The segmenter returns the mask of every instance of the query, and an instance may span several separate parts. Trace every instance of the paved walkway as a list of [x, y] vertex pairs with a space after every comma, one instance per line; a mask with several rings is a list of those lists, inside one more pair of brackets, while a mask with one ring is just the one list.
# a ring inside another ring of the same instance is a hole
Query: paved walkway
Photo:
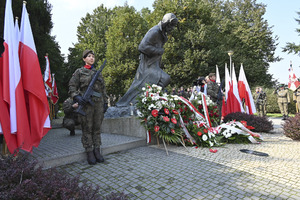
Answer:
[[[196, 149], [191, 147], [186, 148], [174, 146], [168, 146], [169, 156], [167, 156], [163, 146], [152, 145], [146, 146], [111, 154], [105, 156], [106, 162], [92, 166], [88, 165], [86, 161], [65, 165], [58, 168], [65, 171], [72, 175], [80, 174], [82, 179], [86, 179], [91, 183], [100, 186], [100, 191], [103, 196], [116, 191], [123, 192], [128, 195], [129, 199], [153, 200], [166, 199], [184, 199], [188, 200], [209, 199], [220, 199], [224, 200], [241, 199], [300, 199], [300, 142], [294, 141], [284, 136], [280, 127], [282, 122], [280, 119], [273, 119], [275, 130], [272, 134], [263, 133], [264, 141], [260, 144], [229, 144], [218, 148], [218, 153], [210, 153], [207, 148], [200, 148]], [[240, 149], [246, 149], [258, 151], [269, 154], [268, 158], [250, 154], [241, 152]]]

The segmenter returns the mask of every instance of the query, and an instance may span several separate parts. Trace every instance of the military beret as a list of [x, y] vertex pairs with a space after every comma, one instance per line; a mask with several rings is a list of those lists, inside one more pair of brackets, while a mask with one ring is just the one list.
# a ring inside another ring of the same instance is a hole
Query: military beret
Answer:
[[86, 58], [88, 55], [90, 53], [94, 55], [94, 52], [92, 50], [88, 50], [88, 49], [84, 51], [83, 54], [83, 58]]

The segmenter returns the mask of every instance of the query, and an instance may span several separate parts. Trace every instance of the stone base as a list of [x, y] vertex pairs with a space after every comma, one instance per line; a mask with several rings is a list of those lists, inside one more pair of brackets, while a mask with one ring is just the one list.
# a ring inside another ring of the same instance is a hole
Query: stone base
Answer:
[[147, 139], [146, 138], [146, 132], [145, 128], [141, 125], [140, 120], [135, 116], [130, 116], [126, 117], [108, 118], [104, 118], [101, 128], [101, 132], [104, 133], [118, 134], [122, 135], [138, 137]]

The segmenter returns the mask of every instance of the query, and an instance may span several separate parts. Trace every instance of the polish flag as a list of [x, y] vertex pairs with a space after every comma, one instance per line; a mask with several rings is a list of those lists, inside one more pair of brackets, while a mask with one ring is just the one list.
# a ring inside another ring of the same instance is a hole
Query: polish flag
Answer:
[[50, 93], [52, 90], [52, 80], [50, 68], [50, 64], [48, 56], [45, 56], [46, 62], [46, 68], [44, 74], [44, 80], [46, 89], [46, 93]]
[[55, 74], [53, 74], [52, 83], [52, 89], [51, 100], [54, 105], [57, 103], [59, 98], [58, 93], [57, 87], [55, 79]]
[[42, 139], [51, 128], [49, 115], [50, 111], [45, 91], [45, 88], [41, 71], [38, 58], [36, 51], [34, 40], [28, 15], [26, 7], [26, 2], [24, 2], [23, 6], [21, 23], [20, 40], [20, 51], [19, 49], [20, 65], [21, 69], [26, 100], [29, 114], [30, 129], [33, 146], [37, 147]]
[[229, 73], [227, 73], [227, 77], [228, 75], [226, 82], [227, 90], [226, 95], [227, 93], [226, 106], [226, 110], [227, 114], [233, 113], [236, 112], [244, 112], [244, 110], [242, 106], [242, 103], [239, 96], [237, 85], [237, 81], [235, 71], [233, 65], [232, 70], [232, 80], [230, 80]]
[[[12, 153], [19, 148], [28, 151], [32, 151], [32, 147], [30, 135], [30, 131], [24, 93], [19, 60], [18, 53], [19, 39], [17, 38], [18, 32], [18, 26], [16, 23], [16, 29], [14, 26], [13, 15], [12, 11], [11, 0], [7, 0], [5, 9], [4, 30], [4, 44], [5, 50], [3, 54], [2, 62], [0, 72], [0, 76], [1, 83], [0, 88], [1, 96], [0, 94], [1, 112], [0, 111], [1, 119], [1, 124], [4, 135], [4, 137], [8, 147], [8, 150]], [[6, 130], [10, 130], [9, 132]]]
[[300, 83], [297, 78], [294, 72], [293, 73], [292, 62], [290, 61], [289, 76], [288, 88], [294, 91], [300, 86]]
[[238, 88], [240, 99], [244, 100], [246, 108], [246, 113], [248, 114], [252, 114], [256, 113], [256, 110], [252, 94], [246, 78], [245, 74], [242, 63], [241, 66], [239, 74]]

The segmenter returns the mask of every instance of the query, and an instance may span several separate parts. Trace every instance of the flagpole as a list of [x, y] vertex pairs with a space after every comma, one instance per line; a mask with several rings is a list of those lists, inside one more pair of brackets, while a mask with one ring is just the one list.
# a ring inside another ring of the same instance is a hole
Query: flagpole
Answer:
[[233, 52], [234, 51], [230, 50], [229, 49], [228, 54], [230, 58], [230, 78], [232, 81], [232, 58]]

